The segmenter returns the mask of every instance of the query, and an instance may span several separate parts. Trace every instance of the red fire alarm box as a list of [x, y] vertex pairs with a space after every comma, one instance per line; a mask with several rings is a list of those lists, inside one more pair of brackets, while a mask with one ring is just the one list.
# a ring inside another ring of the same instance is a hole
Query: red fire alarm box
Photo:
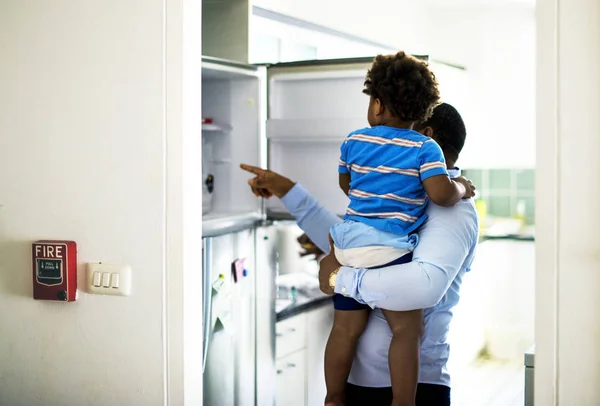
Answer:
[[75, 301], [77, 293], [77, 251], [76, 243], [72, 241], [37, 241], [32, 244], [33, 274], [33, 291], [34, 299], [43, 300], [70, 301]]

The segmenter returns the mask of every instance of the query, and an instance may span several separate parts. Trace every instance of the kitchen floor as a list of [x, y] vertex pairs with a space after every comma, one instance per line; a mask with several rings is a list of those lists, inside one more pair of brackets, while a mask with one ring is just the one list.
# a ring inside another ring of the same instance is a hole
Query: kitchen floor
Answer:
[[524, 402], [524, 368], [522, 360], [508, 361], [486, 360], [477, 360], [458, 373], [452, 373], [452, 406], [522, 406]]

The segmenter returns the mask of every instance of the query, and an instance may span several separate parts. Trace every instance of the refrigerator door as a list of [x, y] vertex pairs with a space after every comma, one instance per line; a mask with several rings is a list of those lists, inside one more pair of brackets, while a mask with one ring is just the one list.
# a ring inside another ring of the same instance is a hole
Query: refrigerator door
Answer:
[[203, 270], [203, 282], [205, 290], [204, 302], [205, 324], [205, 335], [204, 339], [205, 349], [203, 384], [203, 403], [207, 405], [234, 405], [235, 365], [235, 359], [233, 350], [235, 341], [235, 330], [231, 320], [232, 301], [231, 296], [231, 262], [235, 256], [233, 238], [232, 234], [218, 237], [205, 239], [205, 259], [206, 265]]
[[[254, 232], [252, 228], [238, 232], [205, 239], [204, 270], [205, 303], [204, 311], [207, 324], [205, 330], [204, 404], [210, 405], [254, 406], [256, 377], [255, 372], [255, 315], [254, 300], [255, 294], [254, 261]], [[238, 260], [245, 272], [240, 272], [236, 281], [232, 266]]]
[[[270, 169], [301, 183], [305, 187], [327, 208], [339, 215], [344, 215], [348, 200], [338, 186], [338, 174], [337, 169], [342, 141], [351, 131], [368, 126], [367, 117], [368, 97], [362, 93], [363, 85], [366, 73], [372, 62], [372, 58], [357, 58], [359, 59], [303, 62], [278, 64], [269, 67], [267, 72], [268, 92], [268, 112], [267, 129], [268, 165]], [[278, 199], [268, 199], [267, 209], [270, 215], [285, 213], [285, 209]]]
[[[299, 182], [310, 191], [313, 196], [328, 209], [339, 215], [344, 215], [349, 200], [338, 186], [338, 166], [341, 144], [350, 132], [368, 126], [367, 113], [369, 98], [362, 93], [367, 70], [372, 66], [373, 57], [361, 58], [294, 62], [273, 65], [267, 68], [268, 98], [267, 124], [266, 128], [268, 168]], [[266, 204], [267, 213], [274, 217], [286, 216], [287, 211], [278, 199], [269, 199]], [[415, 55], [419, 59], [428, 60], [427, 56]]]

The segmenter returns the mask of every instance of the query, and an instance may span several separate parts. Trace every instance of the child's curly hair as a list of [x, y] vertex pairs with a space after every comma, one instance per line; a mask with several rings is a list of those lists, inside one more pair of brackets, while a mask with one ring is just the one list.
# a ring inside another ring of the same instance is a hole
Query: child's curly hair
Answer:
[[439, 102], [440, 97], [437, 81], [434, 74], [429, 69], [427, 63], [405, 53], [401, 51], [393, 55], [378, 55], [374, 60], [372, 67], [368, 71], [364, 84], [365, 88], [362, 92], [372, 97], [378, 98], [393, 115], [406, 122], [421, 122], [427, 120], [432, 114], [434, 108]]

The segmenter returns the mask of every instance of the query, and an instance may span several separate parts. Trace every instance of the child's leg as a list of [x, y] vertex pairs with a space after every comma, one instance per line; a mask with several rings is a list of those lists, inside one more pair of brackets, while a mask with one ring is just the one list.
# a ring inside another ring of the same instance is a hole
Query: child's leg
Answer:
[[392, 387], [394, 397], [392, 406], [415, 406], [415, 398], [418, 381], [421, 337], [423, 333], [423, 310], [418, 310], [401, 312], [385, 310], [382, 310], [393, 333], [389, 351], [389, 365], [391, 377]]
[[[325, 401], [338, 406], [344, 405], [344, 393], [346, 384], [350, 371], [355, 353], [356, 346], [361, 334], [366, 326], [369, 314], [369, 310], [364, 308], [359, 310], [335, 310], [333, 326], [325, 350], [325, 378], [327, 391], [327, 395]], [[343, 296], [337, 299], [354, 300]]]

